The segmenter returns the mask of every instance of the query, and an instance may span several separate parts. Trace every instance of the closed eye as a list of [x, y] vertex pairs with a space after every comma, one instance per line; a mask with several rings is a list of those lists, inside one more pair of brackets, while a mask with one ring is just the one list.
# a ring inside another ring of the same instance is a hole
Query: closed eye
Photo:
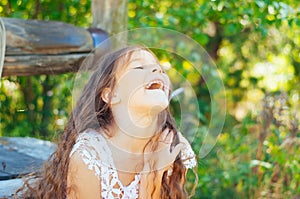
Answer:
[[144, 69], [144, 67], [140, 66], [136, 67], [133, 68], [135, 69]]

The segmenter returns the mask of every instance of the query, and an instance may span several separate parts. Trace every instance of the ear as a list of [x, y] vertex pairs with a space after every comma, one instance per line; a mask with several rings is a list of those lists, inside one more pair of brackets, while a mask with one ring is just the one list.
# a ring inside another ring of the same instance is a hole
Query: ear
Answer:
[[113, 94], [112, 96], [111, 89], [109, 88], [104, 88], [104, 90], [102, 92], [101, 97], [104, 102], [111, 104], [115, 104], [120, 102], [120, 99], [117, 94]]
[[111, 99], [110, 104], [113, 105], [114, 105], [120, 102], [121, 100], [119, 96], [117, 95], [119, 94], [114, 93], [111, 97]]
[[109, 103], [110, 99], [110, 95], [111, 91], [109, 88], [104, 88], [102, 92], [101, 97], [104, 102]]

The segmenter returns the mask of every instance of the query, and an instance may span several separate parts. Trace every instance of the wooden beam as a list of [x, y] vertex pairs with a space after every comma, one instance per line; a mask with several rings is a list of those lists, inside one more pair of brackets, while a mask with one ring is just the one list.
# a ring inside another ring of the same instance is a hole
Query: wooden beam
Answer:
[[12, 18], [2, 18], [6, 29], [6, 55], [27, 54], [57, 54], [77, 52], [89, 52], [94, 48], [93, 43], [93, 39], [90, 33], [86, 30], [66, 23], [53, 21], [29, 20], [18, 19]]
[[[37, 75], [42, 74], [56, 74], [68, 72], [76, 72], [84, 58], [94, 49], [94, 45], [108, 39], [108, 34], [102, 30], [93, 28], [88, 30], [64, 23], [51, 21], [27, 20], [8, 18], [2, 18], [6, 29], [6, 50], [3, 69], [2, 76], [10, 76], [14, 75], [21, 76]], [[106, 45], [101, 45], [102, 48], [97, 50], [97, 56], [102, 56], [103, 53], [110, 48], [109, 42], [105, 42]]]
[[75, 72], [79, 69], [80, 65], [84, 59], [89, 53], [77, 53], [73, 54], [49, 55], [29, 55], [7, 56], [5, 58], [5, 62], [3, 70], [2, 76], [13, 76], [11, 75], [24, 76], [44, 74], [50, 75], [63, 73], [70, 72]]

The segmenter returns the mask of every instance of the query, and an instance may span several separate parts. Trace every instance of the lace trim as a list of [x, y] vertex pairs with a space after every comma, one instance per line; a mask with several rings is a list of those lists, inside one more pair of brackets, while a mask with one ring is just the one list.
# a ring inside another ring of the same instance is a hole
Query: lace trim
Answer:
[[185, 167], [188, 169], [190, 169], [196, 166], [197, 165], [196, 156], [190, 145], [187, 145], [181, 152], [181, 158]]

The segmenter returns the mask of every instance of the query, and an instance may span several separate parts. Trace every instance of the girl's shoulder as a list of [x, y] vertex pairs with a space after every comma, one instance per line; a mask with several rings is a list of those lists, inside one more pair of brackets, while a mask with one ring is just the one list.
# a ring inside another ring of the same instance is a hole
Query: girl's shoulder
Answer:
[[100, 133], [95, 130], [91, 129], [88, 129], [83, 132], [79, 134], [74, 145], [70, 154], [70, 156], [72, 156], [74, 152], [84, 149], [92, 149], [96, 150], [99, 149], [103, 149], [106, 151], [108, 146], [107, 145], [106, 140]]
[[112, 167], [112, 165], [111, 152], [109, 148], [105, 137], [95, 130], [91, 129], [88, 129], [83, 132], [79, 134], [69, 156], [71, 158], [74, 154], [78, 154], [86, 165], [87, 165], [90, 170], [94, 170], [97, 177], [100, 177], [101, 168], [105, 167], [108, 168]]

